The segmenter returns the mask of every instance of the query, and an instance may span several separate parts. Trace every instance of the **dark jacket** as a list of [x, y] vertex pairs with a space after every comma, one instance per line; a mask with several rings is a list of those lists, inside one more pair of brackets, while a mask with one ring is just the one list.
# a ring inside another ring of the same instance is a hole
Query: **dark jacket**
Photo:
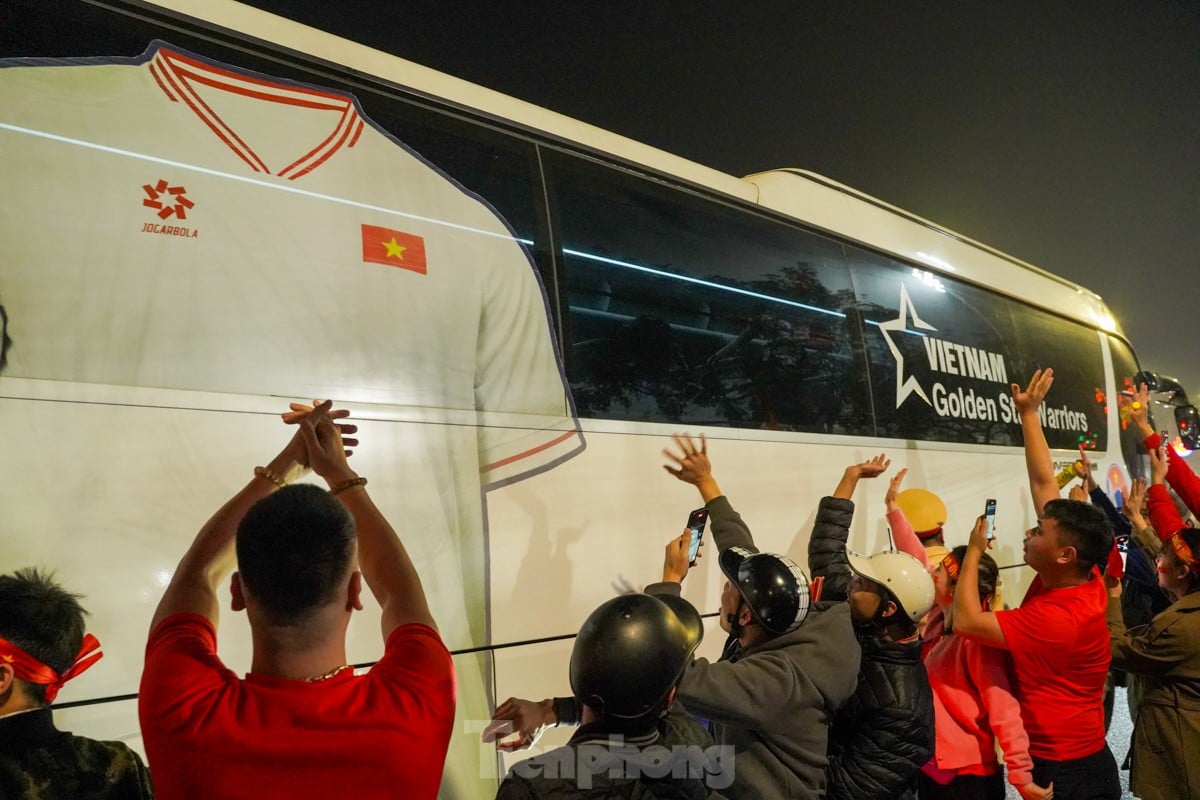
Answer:
[[[816, 603], [798, 629], [742, 650], [726, 646], [726, 655], [716, 663], [697, 658], [684, 673], [677, 695], [694, 714], [711, 721], [716, 743], [734, 748], [735, 781], [726, 793], [730, 798], [758, 800], [816, 800], [824, 796], [829, 721], [854, 692], [859, 656], [846, 603]], [[719, 551], [735, 545], [755, 549], [749, 529], [723, 496], [708, 503], [712, 532]], [[647, 593], [679, 592], [679, 583], [648, 586]]]
[[656, 729], [640, 736], [609, 734], [598, 722], [582, 726], [565, 746], [515, 764], [500, 785], [496, 800], [581, 800], [585, 798], [620, 798], [630, 800], [720, 800], [723, 796], [716, 791], [730, 785], [732, 765], [724, 761], [712, 738], [686, 710], [676, 703]]
[[147, 769], [137, 754], [121, 742], [96, 741], [57, 730], [53, 722], [51, 707], [0, 717], [0, 798], [7, 800], [40, 800], [44, 798], [72, 798], [76, 800], [143, 800], [153, 796]]
[[[827, 800], [907, 800], [915, 797], [917, 773], [934, 753], [934, 715], [932, 693], [921, 657], [919, 639], [905, 644], [888, 641], [861, 630], [857, 638], [863, 652], [857, 688], [851, 700], [836, 714], [830, 734]], [[845, 547], [854, 509], [853, 501], [825, 496], [820, 503], [809, 547], [809, 564], [814, 576], [824, 576], [823, 599], [845, 600], [848, 596], [851, 573]]]
[[1119, 604], [1110, 596], [1107, 618], [1111, 639], [1113, 665], [1151, 679], [1136, 718], [1132, 744], [1131, 790], [1144, 800], [1200, 800], [1200, 776], [1194, 766], [1200, 761], [1200, 592], [1183, 596], [1147, 625], [1126, 629]]

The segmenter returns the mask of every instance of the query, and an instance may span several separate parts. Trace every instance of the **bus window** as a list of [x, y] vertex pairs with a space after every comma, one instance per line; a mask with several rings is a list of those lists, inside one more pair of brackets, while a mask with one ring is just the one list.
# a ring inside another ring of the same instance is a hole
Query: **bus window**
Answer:
[[963, 443], [1022, 445], [1020, 425], [1011, 401], [1011, 383], [1025, 383], [1036, 368], [1054, 367], [1056, 380], [1044, 408], [1043, 426], [1052, 449], [1105, 448], [1106, 444], [1102, 356], [1096, 332], [1004, 296], [856, 248], [849, 249], [858, 302], [861, 309], [879, 432], [883, 436]]
[[[1136, 389], [1134, 378], [1139, 370], [1136, 359], [1126, 342], [1109, 335], [1108, 340], [1114, 374], [1115, 385], [1118, 393], [1133, 393]], [[1120, 418], [1120, 444], [1122, 457], [1131, 478], [1148, 477], [1145, 467], [1144, 449], [1141, 444], [1141, 438], [1135, 425], [1122, 414]], [[1111, 398], [1109, 403], [1116, 403], [1118, 410], [1125, 404], [1131, 402], [1130, 395], [1120, 394], [1115, 398]]]
[[1056, 449], [1075, 450], [1082, 446], [1090, 450], [1104, 451], [1108, 449], [1103, 356], [1097, 332], [1062, 317], [1013, 302], [1016, 350], [1013, 359], [1016, 369], [1013, 382], [1026, 382], [1035, 369], [1052, 367], [1056, 379], [1046, 401], [1043, 426], [1049, 446]]
[[1020, 431], [1011, 411], [1009, 382], [1021, 379], [1013, 367], [1011, 301], [979, 288], [908, 266], [881, 255], [850, 246], [850, 257], [869, 363], [879, 436], [960, 443], [1020, 445]]
[[569, 305], [568, 376], [580, 416], [686, 424], [869, 435], [873, 428], [861, 359], [852, 343], [857, 338], [852, 289], [839, 244], [823, 237], [616, 170], [557, 155], [549, 160], [553, 215], [560, 232]]

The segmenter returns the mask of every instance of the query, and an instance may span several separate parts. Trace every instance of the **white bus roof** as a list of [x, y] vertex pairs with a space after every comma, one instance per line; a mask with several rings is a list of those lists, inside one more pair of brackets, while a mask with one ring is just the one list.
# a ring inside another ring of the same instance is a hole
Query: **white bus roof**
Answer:
[[946, 274], [988, 287], [1031, 304], [1123, 336], [1121, 328], [1100, 296], [1084, 287], [833, 180], [802, 169], [778, 169], [738, 178], [595, 126], [383, 52], [230, 0], [144, 0], [144, 2], [394, 83], [405, 90], [617, 158], [682, 181], [762, 207], [926, 267], [930, 273]]

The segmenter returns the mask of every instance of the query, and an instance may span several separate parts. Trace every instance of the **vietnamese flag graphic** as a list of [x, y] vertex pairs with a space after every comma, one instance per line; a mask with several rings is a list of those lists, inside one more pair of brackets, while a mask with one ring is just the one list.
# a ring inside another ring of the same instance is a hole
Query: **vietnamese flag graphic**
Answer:
[[424, 241], [422, 237], [401, 231], [377, 226], [362, 224], [362, 257], [364, 262], [374, 263], [403, 268], [425, 275], [427, 270]]

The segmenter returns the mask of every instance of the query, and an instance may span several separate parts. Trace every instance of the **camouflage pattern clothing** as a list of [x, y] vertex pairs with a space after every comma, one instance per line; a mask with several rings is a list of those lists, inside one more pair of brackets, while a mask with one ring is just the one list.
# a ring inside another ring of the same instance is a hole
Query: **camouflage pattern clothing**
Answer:
[[0, 797], [4, 800], [57, 800], [62, 797], [77, 800], [142, 800], [153, 796], [148, 770], [137, 754], [122, 742], [103, 742], [76, 736], [55, 729], [50, 707], [0, 717]]

